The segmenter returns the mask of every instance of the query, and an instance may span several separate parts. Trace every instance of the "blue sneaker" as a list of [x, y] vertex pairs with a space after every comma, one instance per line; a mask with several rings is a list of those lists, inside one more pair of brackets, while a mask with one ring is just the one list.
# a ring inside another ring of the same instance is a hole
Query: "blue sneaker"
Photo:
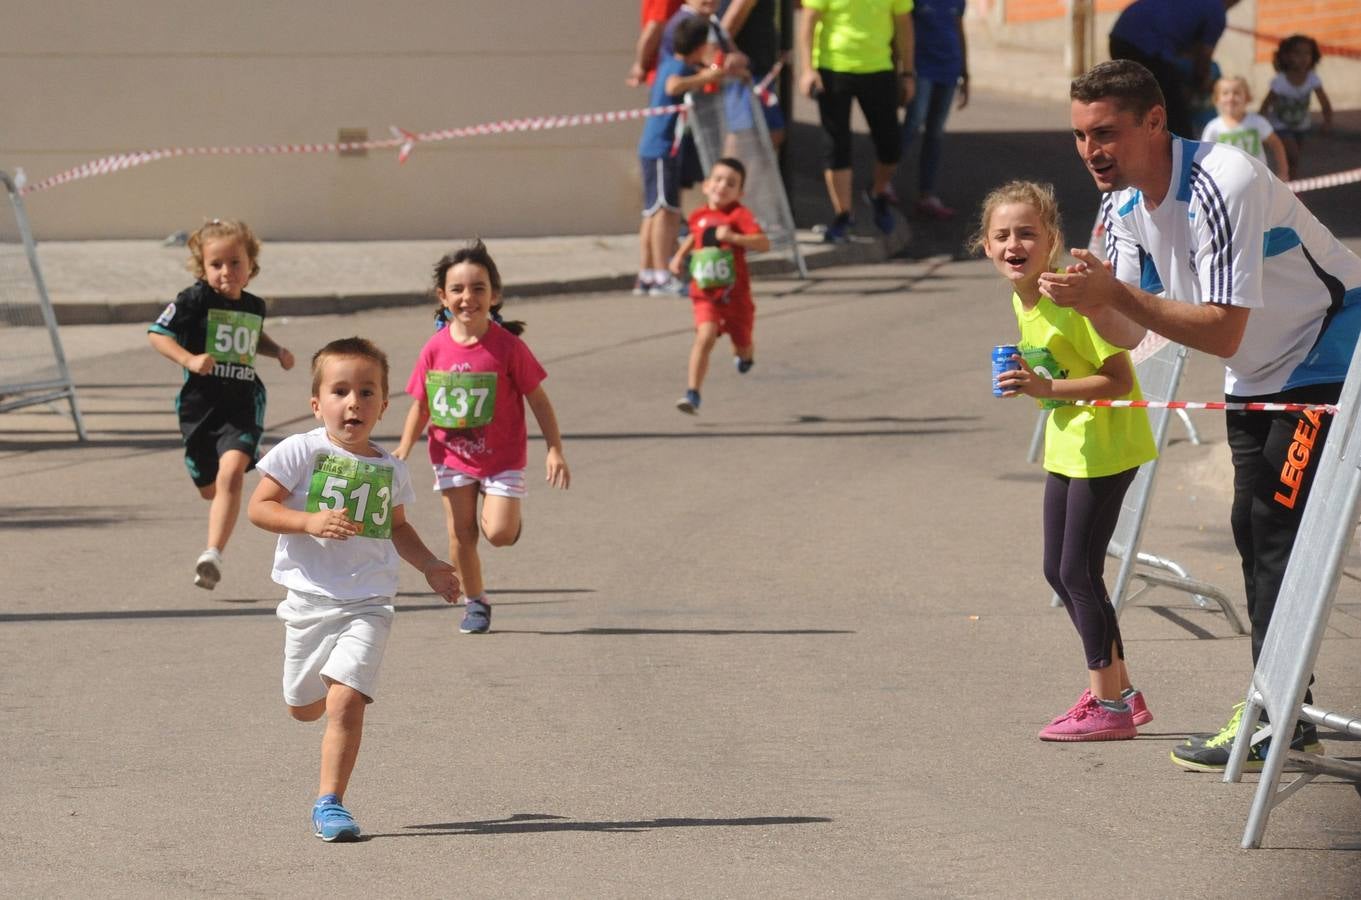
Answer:
[[696, 414], [700, 406], [701, 400], [699, 392], [691, 389], [686, 391], [685, 396], [676, 403], [676, 408], [682, 412], [689, 414]]
[[740, 357], [734, 357], [734, 364], [736, 369], [739, 374], [745, 374], [749, 372], [754, 365], [754, 359], [744, 359]]
[[318, 798], [312, 810], [312, 820], [315, 836], [327, 842], [353, 842], [360, 838], [361, 830], [350, 813], [339, 801], [335, 794], [329, 794]]
[[893, 212], [889, 195], [885, 194], [873, 195], [867, 190], [864, 195], [872, 207], [875, 225], [883, 234], [888, 235], [893, 233], [896, 227], [896, 222]]
[[838, 244], [847, 243], [850, 239], [850, 230], [853, 224], [853, 219], [849, 213], [841, 213], [832, 222], [823, 229], [822, 238], [824, 243]]
[[484, 599], [468, 599], [464, 617], [459, 628], [460, 632], [464, 634], [483, 634], [489, 631], [491, 616], [491, 606]]

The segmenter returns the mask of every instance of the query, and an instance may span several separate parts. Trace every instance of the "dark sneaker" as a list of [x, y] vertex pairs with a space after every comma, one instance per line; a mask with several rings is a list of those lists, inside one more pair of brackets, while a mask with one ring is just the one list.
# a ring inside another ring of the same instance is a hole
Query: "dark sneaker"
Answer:
[[221, 579], [221, 570], [223, 561], [220, 553], [216, 549], [208, 548], [196, 560], [194, 585], [209, 590], [213, 590]]
[[837, 216], [831, 224], [824, 227], [822, 234], [822, 242], [833, 244], [842, 244], [850, 241], [850, 230], [853, 224], [853, 219], [849, 213], [842, 213]]
[[460, 632], [464, 634], [483, 634], [489, 631], [491, 616], [491, 605], [484, 600], [470, 599], [467, 603], [464, 617], [459, 628]]
[[739, 374], [745, 374], [749, 372], [754, 365], [754, 359], [744, 359], [740, 357], [734, 357], [734, 364], [736, 369]]
[[328, 794], [317, 799], [312, 811], [312, 820], [315, 836], [327, 842], [353, 842], [360, 838], [361, 830], [350, 813], [338, 800], [335, 794]]
[[696, 414], [700, 406], [701, 400], [699, 392], [694, 390], [687, 390], [684, 397], [677, 401], [676, 408], [682, 412], [689, 414]]
[[896, 220], [892, 208], [890, 198], [887, 194], [874, 195], [867, 191], [864, 196], [873, 209], [874, 222], [879, 231], [886, 235], [892, 234], [896, 227]]
[[[1173, 763], [1187, 770], [1217, 772], [1225, 770], [1246, 704], [1240, 703], [1235, 706], [1233, 715], [1221, 731], [1203, 740], [1193, 737], [1172, 749], [1170, 756]], [[1317, 738], [1317, 728], [1310, 723], [1297, 723], [1292, 735], [1291, 750], [1321, 755], [1324, 751]], [[1260, 772], [1269, 750], [1271, 739], [1267, 738], [1250, 746], [1243, 767], [1245, 772]], [[1253, 731], [1261, 730], [1264, 724], [1259, 721]]]
[[650, 282], [644, 279], [642, 275], [638, 275], [635, 280], [632, 290], [633, 296], [645, 296], [649, 294], [651, 286]]
[[1153, 717], [1146, 704], [1144, 697], [1140, 691], [1135, 690], [1121, 698], [1131, 707], [1133, 722], [1137, 727], [1153, 722]]

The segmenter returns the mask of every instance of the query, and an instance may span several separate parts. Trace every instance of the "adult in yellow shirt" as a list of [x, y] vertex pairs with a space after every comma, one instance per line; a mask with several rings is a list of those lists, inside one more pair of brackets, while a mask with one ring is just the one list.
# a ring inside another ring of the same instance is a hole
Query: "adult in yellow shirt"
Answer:
[[870, 129], [876, 155], [873, 182], [865, 196], [873, 208], [876, 227], [885, 234], [892, 233], [896, 225], [887, 191], [903, 151], [897, 112], [899, 106], [906, 105], [915, 94], [914, 51], [913, 0], [803, 0], [798, 37], [801, 91], [818, 102], [821, 124], [830, 141], [824, 174], [835, 217], [823, 234], [824, 242], [839, 243], [848, 240], [852, 219], [852, 139], [850, 123], [852, 100], [858, 103]]

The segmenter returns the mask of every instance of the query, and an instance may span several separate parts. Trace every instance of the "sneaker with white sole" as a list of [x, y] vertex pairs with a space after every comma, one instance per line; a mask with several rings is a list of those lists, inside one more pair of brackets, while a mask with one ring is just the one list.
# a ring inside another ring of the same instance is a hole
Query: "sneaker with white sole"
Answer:
[[749, 372], [754, 365], [754, 359], [744, 359], [737, 355], [734, 359], [734, 363], [736, 370], [739, 374], [745, 374]]
[[684, 397], [677, 401], [676, 408], [681, 412], [693, 415], [697, 413], [701, 403], [700, 393], [695, 390], [687, 390]]
[[673, 276], [664, 282], [652, 285], [648, 291], [649, 296], [658, 297], [683, 297], [688, 296], [688, 285], [683, 281]]
[[351, 814], [340, 802], [336, 794], [327, 794], [317, 799], [312, 810], [311, 818], [315, 836], [327, 842], [351, 842], [359, 840], [362, 831]]
[[194, 584], [199, 587], [209, 590], [213, 590], [221, 580], [221, 572], [223, 561], [220, 552], [212, 547], [200, 554], [196, 562]]
[[489, 631], [491, 616], [491, 606], [484, 597], [466, 600], [465, 614], [459, 627], [460, 634], [483, 634]]

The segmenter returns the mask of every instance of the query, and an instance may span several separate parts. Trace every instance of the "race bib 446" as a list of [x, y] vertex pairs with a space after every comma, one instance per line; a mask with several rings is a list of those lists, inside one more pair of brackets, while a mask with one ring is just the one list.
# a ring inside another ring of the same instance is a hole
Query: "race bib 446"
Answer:
[[461, 429], [485, 426], [492, 421], [495, 407], [497, 380], [497, 373], [428, 371], [425, 378], [426, 393], [431, 422], [440, 428]]
[[731, 286], [735, 281], [736, 276], [733, 250], [714, 247], [705, 247], [691, 251], [690, 270], [692, 279], [698, 287], [704, 290]]
[[393, 467], [347, 456], [326, 455], [316, 458], [310, 480], [306, 506], [306, 512], [343, 509], [349, 517], [361, 525], [359, 536], [383, 539], [391, 539], [390, 517], [393, 495]]
[[262, 329], [263, 319], [260, 315], [218, 308], [208, 310], [205, 352], [218, 362], [252, 366]]

